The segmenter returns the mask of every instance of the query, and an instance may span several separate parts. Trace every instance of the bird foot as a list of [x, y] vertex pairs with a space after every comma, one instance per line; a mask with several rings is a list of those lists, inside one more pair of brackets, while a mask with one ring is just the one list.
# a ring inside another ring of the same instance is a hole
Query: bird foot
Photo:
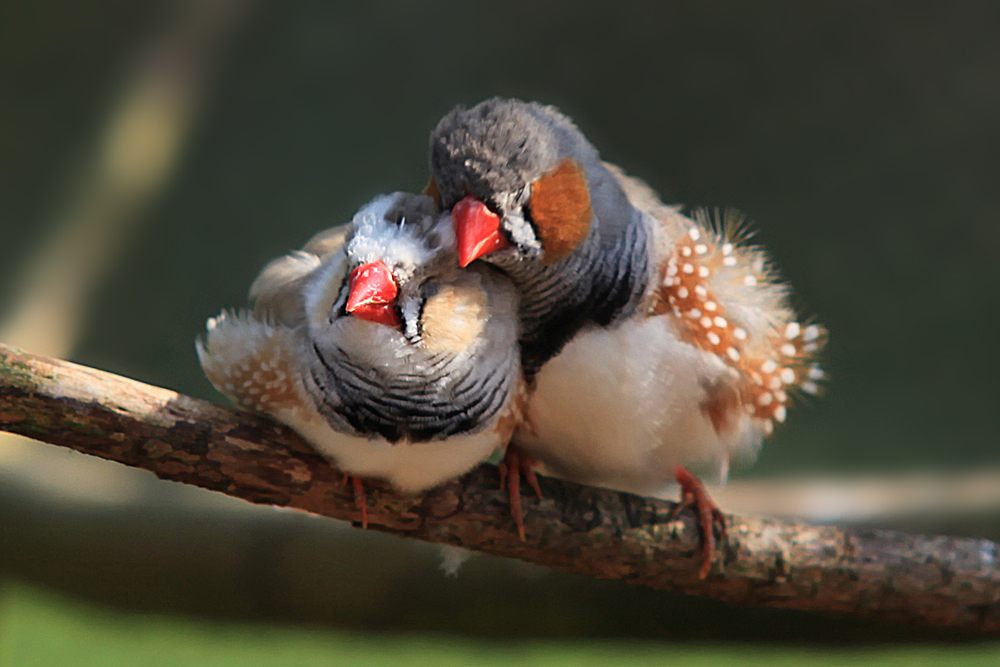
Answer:
[[727, 526], [725, 516], [711, 498], [701, 481], [683, 466], [678, 465], [675, 471], [675, 477], [681, 488], [681, 498], [673, 513], [673, 517], [686, 507], [691, 506], [695, 511], [702, 540], [701, 554], [702, 564], [699, 573], [699, 579], [705, 579], [711, 566], [715, 548], [715, 526], [718, 525], [720, 532], [719, 540], [724, 540]]
[[522, 474], [539, 499], [544, 499], [533, 467], [537, 464], [536, 459], [523, 453], [514, 445], [508, 445], [503, 461], [499, 464], [500, 478], [500, 489], [507, 487], [510, 507], [517, 526], [520, 539], [525, 540], [520, 492], [520, 479]]
[[368, 525], [368, 517], [366, 497], [363, 485], [363, 481], [361, 477], [349, 474], [345, 474], [342, 484], [346, 485], [350, 482], [353, 486], [355, 505], [360, 510], [362, 527], [367, 529]]

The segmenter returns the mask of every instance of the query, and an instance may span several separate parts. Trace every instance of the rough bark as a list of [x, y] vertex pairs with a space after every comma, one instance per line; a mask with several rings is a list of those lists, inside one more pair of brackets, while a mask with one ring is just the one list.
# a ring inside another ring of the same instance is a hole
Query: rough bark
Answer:
[[[689, 510], [671, 520], [674, 503], [542, 478], [543, 502], [524, 494], [526, 541], [519, 540], [493, 466], [481, 466], [464, 476], [420, 496], [402, 496], [375, 481], [367, 484], [369, 529], [515, 558], [576, 573], [648, 585], [658, 589], [713, 598], [741, 605], [758, 605], [848, 615], [1000, 635], [1000, 547], [991, 541], [819, 526], [771, 518], [729, 516], [730, 528], [707, 580], [698, 581], [698, 533]], [[258, 503], [290, 507], [342, 520], [360, 521], [351, 489], [342, 484], [342, 475], [312, 451], [296, 434], [264, 417], [230, 409], [97, 370], [31, 354], [0, 344], [0, 429], [152, 471], [161, 478], [188, 483]]]

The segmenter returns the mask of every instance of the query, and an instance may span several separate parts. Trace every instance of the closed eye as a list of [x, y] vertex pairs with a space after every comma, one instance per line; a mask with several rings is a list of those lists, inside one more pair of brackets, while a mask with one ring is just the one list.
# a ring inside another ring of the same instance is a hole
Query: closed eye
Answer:
[[342, 284], [339, 294], [330, 311], [329, 321], [331, 324], [337, 319], [347, 316], [346, 307], [349, 292], [348, 287], [348, 282], [346, 279]]

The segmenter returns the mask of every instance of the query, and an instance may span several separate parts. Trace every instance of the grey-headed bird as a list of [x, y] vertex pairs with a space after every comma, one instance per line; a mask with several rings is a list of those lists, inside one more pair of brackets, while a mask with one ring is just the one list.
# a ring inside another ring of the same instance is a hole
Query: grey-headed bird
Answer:
[[695, 505], [703, 538], [701, 577], [707, 576], [713, 555], [715, 525], [725, 528], [724, 517], [687, 466], [713, 469], [724, 479], [733, 459], [751, 458], [777, 422], [784, 422], [793, 393], [815, 393], [824, 374], [814, 362], [827, 334], [818, 324], [800, 324], [788, 300], [789, 287], [780, 280], [763, 250], [748, 243], [748, 233], [735, 213], [714, 218], [700, 210], [690, 217], [663, 203], [647, 185], [604, 161], [570, 119], [552, 107], [495, 97], [471, 108], [458, 107], [441, 120], [430, 138], [431, 180], [426, 191], [453, 215], [460, 263], [472, 267], [477, 259], [503, 269], [520, 292], [522, 362], [529, 385], [528, 407], [509, 454], [520, 449], [550, 473], [579, 482], [658, 496], [678, 481], [683, 503]]
[[355, 496], [367, 524], [362, 478], [379, 478], [405, 493], [418, 493], [464, 473], [507, 444], [519, 418], [523, 391], [518, 350], [517, 294], [509, 280], [492, 267], [458, 268], [451, 222], [426, 196], [398, 193], [378, 197], [361, 209], [349, 225], [320, 233], [301, 250], [275, 260], [264, 269], [251, 288], [252, 310], [223, 314], [208, 321], [206, 335], [196, 343], [202, 367], [215, 387], [242, 407], [268, 413], [292, 428], [354, 480]]

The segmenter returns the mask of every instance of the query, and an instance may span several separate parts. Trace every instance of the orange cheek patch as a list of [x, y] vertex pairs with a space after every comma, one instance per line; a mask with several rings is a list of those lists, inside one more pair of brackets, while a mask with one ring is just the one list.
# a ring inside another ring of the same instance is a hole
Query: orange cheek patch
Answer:
[[423, 347], [432, 354], [450, 353], [459, 354], [471, 345], [482, 332], [488, 319], [486, 295], [481, 289], [461, 286], [443, 286], [436, 295], [426, 300], [421, 318]]
[[544, 250], [544, 263], [549, 264], [570, 254], [582, 243], [589, 233], [592, 216], [592, 211], [586, 177], [580, 165], [573, 160], [565, 159], [555, 169], [534, 182], [528, 207]]

